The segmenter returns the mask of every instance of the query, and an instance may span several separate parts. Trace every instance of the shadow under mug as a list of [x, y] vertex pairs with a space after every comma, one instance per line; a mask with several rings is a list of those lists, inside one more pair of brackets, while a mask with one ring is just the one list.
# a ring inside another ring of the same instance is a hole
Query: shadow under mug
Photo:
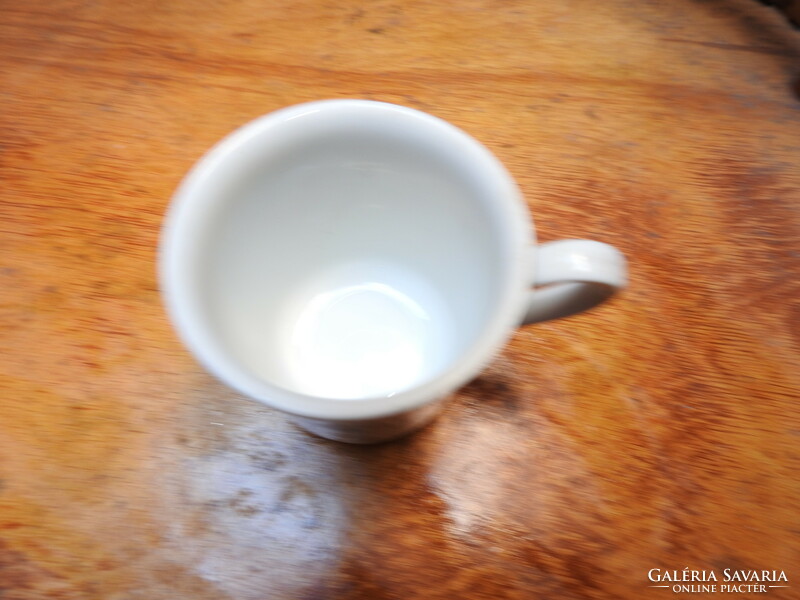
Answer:
[[167, 310], [184, 343], [211, 373], [246, 395], [294, 416], [301, 426], [321, 436], [346, 442], [371, 443], [399, 437], [430, 422], [450, 393], [480, 373], [518, 325], [564, 316], [593, 306], [626, 284], [625, 258], [612, 246], [587, 240], [566, 240], [536, 246], [529, 216], [516, 184], [500, 162], [479, 142], [445, 121], [409, 108], [365, 100], [328, 100], [293, 106], [255, 120], [226, 137], [195, 165], [175, 193], [165, 222], [160, 245], [160, 283]]

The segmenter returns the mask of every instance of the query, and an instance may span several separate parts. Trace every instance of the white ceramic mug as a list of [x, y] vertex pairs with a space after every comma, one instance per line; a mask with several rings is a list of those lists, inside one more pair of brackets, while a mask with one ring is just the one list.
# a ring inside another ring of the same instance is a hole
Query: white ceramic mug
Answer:
[[405, 434], [431, 421], [448, 394], [477, 375], [520, 324], [564, 316], [595, 305], [626, 283], [624, 257], [610, 245], [584, 240], [568, 240], [536, 246], [529, 216], [514, 180], [496, 158], [479, 142], [445, 121], [406, 107], [363, 100], [329, 100], [293, 106], [257, 119], [226, 137], [195, 165], [176, 192], [165, 223], [160, 250], [160, 283], [169, 315], [186, 345], [210, 372], [248, 396], [295, 416], [302, 427], [330, 439], [360, 443], [383, 441]]

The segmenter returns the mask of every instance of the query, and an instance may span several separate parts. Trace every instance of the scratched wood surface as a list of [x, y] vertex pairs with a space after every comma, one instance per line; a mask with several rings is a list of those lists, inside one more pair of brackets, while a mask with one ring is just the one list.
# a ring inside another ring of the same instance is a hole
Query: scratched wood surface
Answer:
[[[648, 570], [784, 569], [790, 587], [768, 589], [770, 598], [800, 598], [800, 101], [795, 91], [800, 70], [800, 36], [778, 12], [750, 0], [561, 2], [288, 0], [154, 1], [0, 1], [0, 598], [11, 600], [53, 598], [130, 600], [665, 598], [670, 589], [649, 588]], [[256, 116], [296, 102], [332, 97], [376, 98], [419, 108], [452, 121], [483, 141], [508, 165], [528, 198], [541, 240], [584, 236], [615, 243], [631, 258], [631, 289], [604, 307], [579, 317], [520, 330], [487, 373], [457, 393], [439, 422], [409, 439], [377, 447], [351, 447], [307, 436], [273, 411], [237, 395], [203, 372], [178, 343], [162, 311], [153, 272], [160, 221], [172, 191], [190, 165], [218, 138]]]

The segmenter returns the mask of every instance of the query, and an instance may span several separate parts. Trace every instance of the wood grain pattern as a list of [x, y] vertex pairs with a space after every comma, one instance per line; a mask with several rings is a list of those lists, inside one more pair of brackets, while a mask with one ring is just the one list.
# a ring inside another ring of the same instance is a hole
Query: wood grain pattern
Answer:
[[[673, 591], [649, 588], [648, 569], [784, 569], [790, 585], [758, 596], [800, 598], [800, 102], [792, 89], [800, 73], [800, 38], [777, 12], [748, 0], [500, 2], [222, 0], [218, 2], [31, 0], [0, 4], [0, 597], [4, 599], [399, 599], [664, 598]], [[608, 305], [585, 315], [521, 330], [489, 371], [459, 392], [437, 424], [406, 440], [371, 448], [348, 447], [308, 436], [265, 407], [238, 396], [206, 375], [177, 343], [159, 303], [153, 267], [160, 221], [171, 192], [190, 165], [219, 137], [257, 115], [297, 102], [329, 97], [366, 97], [409, 105], [448, 119], [483, 141], [506, 163], [524, 189], [542, 240], [586, 236], [617, 244], [631, 259], [631, 287]]]

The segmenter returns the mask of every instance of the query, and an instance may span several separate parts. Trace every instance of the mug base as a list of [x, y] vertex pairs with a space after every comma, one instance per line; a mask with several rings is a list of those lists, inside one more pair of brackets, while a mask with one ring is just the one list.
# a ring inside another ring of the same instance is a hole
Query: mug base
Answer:
[[366, 445], [388, 442], [404, 437], [428, 425], [439, 416], [444, 406], [444, 400], [438, 400], [413, 410], [391, 416], [372, 419], [356, 420], [329, 420], [295, 416], [291, 418], [293, 422], [303, 429], [317, 436], [331, 440], [345, 443]]

